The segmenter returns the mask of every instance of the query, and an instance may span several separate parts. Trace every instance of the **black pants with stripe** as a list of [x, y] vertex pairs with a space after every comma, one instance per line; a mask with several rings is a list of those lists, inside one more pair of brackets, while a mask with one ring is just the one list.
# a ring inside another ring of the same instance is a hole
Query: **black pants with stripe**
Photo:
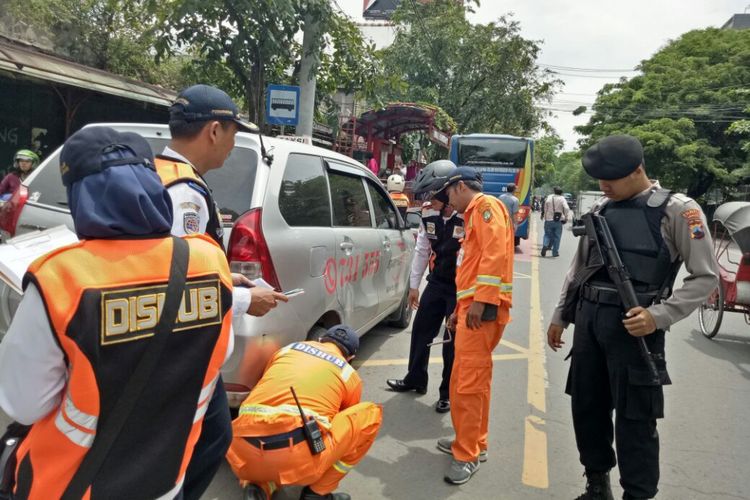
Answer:
[[[427, 387], [428, 381], [428, 366], [431, 348], [426, 345], [433, 342], [440, 331], [446, 317], [454, 311], [456, 304], [456, 294], [453, 288], [429, 281], [420, 299], [420, 303], [413, 322], [409, 356], [408, 373], [404, 379], [405, 383], [417, 387]], [[442, 374], [442, 381], [439, 389], [440, 399], [449, 400], [449, 386], [454, 356], [454, 341], [442, 344], [443, 369]]]

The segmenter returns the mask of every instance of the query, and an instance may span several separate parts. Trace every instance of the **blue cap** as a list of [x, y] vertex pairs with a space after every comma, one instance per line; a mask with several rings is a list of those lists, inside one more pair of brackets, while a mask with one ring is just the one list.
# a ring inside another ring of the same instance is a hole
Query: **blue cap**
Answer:
[[241, 119], [238, 108], [229, 95], [214, 86], [199, 84], [187, 88], [182, 91], [170, 107], [170, 122], [198, 122], [216, 120], [232, 121], [237, 124], [240, 130], [253, 133], [259, 133], [259, 128], [255, 124]]
[[448, 174], [447, 179], [440, 191], [444, 190], [449, 186], [460, 181], [476, 181], [482, 184], [482, 177], [481, 172], [476, 171], [474, 168], [465, 166], [461, 167], [456, 167], [453, 171]]
[[326, 333], [321, 336], [320, 342], [331, 342], [338, 346], [346, 356], [351, 356], [355, 355], [359, 347], [359, 337], [353, 329], [347, 325], [339, 324], [328, 329]]
[[[132, 132], [119, 132], [109, 127], [94, 126], [84, 128], [68, 138], [63, 147], [60, 157], [60, 168], [63, 184], [67, 187], [87, 176], [99, 173], [110, 167], [126, 165], [142, 165], [155, 171], [153, 151], [147, 141], [141, 136]], [[103, 159], [104, 155], [121, 150], [123, 158], [108, 160]]]

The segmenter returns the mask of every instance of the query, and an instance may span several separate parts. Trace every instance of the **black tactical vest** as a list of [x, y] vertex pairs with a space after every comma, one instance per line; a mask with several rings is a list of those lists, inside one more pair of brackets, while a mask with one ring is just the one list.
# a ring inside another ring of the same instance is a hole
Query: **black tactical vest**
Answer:
[[448, 286], [455, 290], [456, 261], [458, 252], [461, 246], [460, 239], [464, 237], [463, 220], [456, 215], [445, 221], [441, 214], [423, 217], [422, 219], [426, 235], [430, 242], [432, 250], [432, 256], [430, 262], [430, 273], [427, 278], [428, 282], [433, 282]]
[[[655, 190], [649, 195], [636, 197], [628, 200], [606, 203], [599, 213], [606, 218], [623, 263], [628, 271], [637, 291], [642, 292], [659, 290], [665, 283], [670, 290], [674, 279], [674, 272], [669, 251], [661, 233], [661, 223], [670, 195], [667, 190]], [[610, 282], [606, 269], [600, 269], [589, 282]]]

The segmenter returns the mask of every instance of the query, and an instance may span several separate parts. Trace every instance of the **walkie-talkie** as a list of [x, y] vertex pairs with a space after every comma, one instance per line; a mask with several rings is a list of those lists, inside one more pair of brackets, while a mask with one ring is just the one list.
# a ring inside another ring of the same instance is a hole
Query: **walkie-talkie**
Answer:
[[319, 454], [325, 450], [325, 444], [318, 424], [314, 417], [309, 419], [305, 415], [297, 397], [296, 393], [293, 387], [290, 388], [303, 422], [303, 432], [307, 443], [313, 456]]

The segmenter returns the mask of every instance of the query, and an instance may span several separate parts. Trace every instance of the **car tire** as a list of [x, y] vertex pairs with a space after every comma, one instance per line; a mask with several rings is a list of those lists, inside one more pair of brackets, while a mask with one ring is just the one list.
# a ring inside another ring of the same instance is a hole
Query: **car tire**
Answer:
[[320, 339], [327, 331], [324, 327], [318, 325], [314, 325], [309, 331], [306, 338], [307, 341], [319, 341]]
[[398, 309], [390, 319], [389, 321], [389, 325], [394, 327], [401, 328], [405, 328], [409, 326], [411, 319], [413, 311], [408, 302], [408, 288], [405, 294]]

